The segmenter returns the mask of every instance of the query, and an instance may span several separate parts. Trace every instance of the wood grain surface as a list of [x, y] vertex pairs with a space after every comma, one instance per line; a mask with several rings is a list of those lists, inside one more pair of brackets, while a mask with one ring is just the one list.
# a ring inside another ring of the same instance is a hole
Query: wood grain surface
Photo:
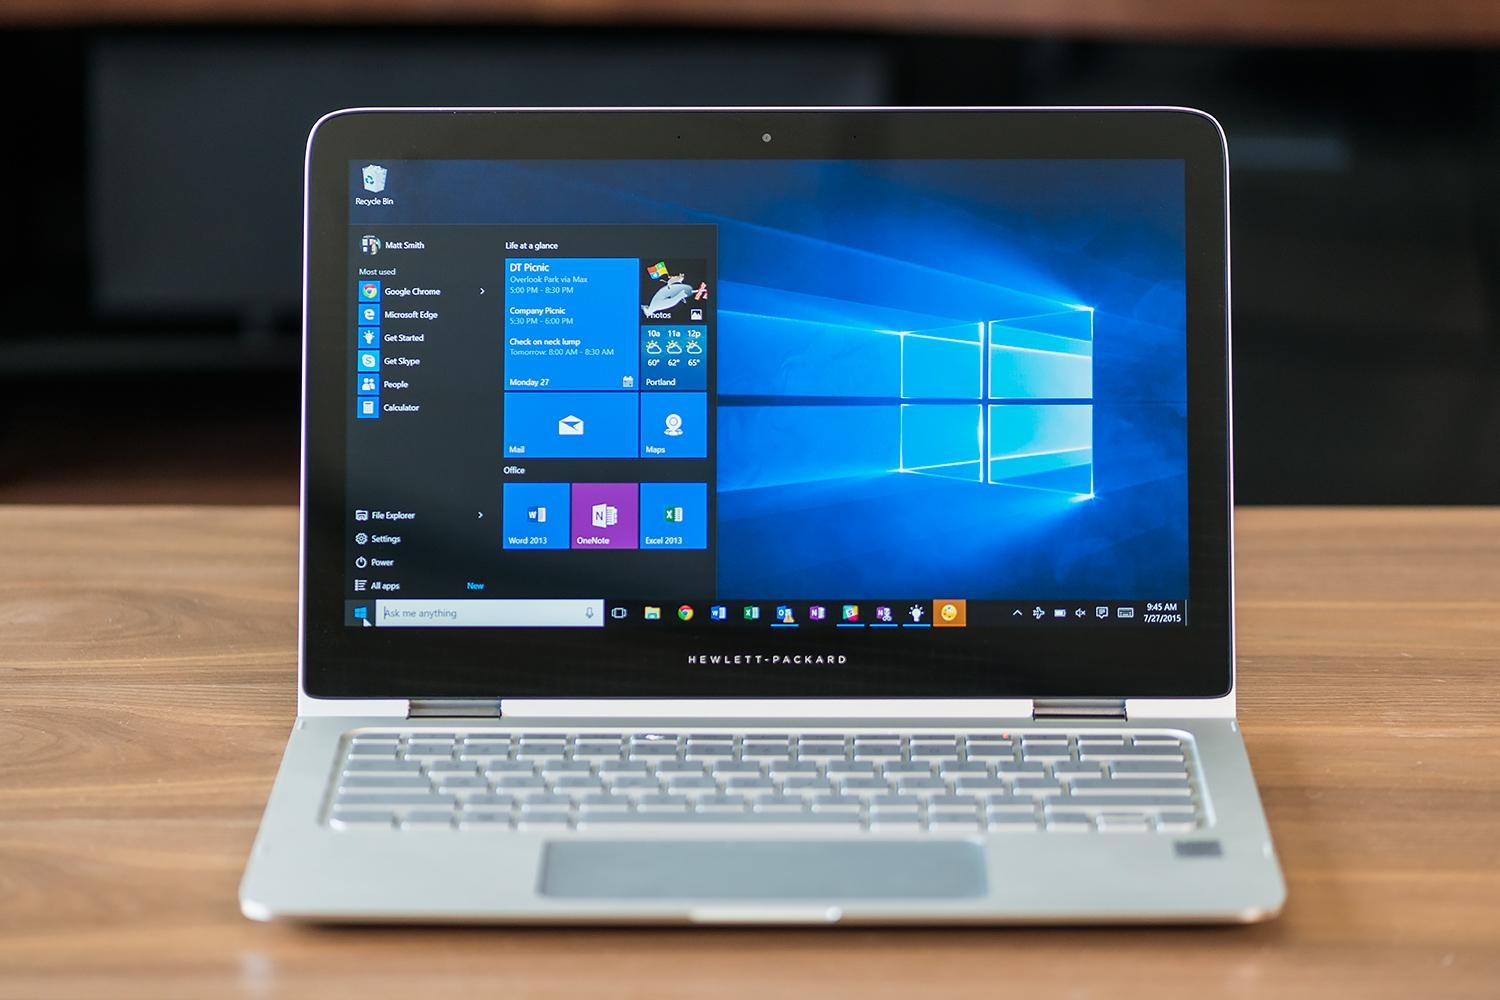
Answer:
[[1067, 0], [747, 0], [681, 0], [666, 6], [631, 0], [8, 0], [0, 6], [0, 25], [221, 24], [491, 24], [652, 28], [669, 21], [675, 28], [692, 31], [707, 28], [800, 29], [929, 34], [1060, 35], [1087, 37], [1254, 41], [1343, 44], [1493, 46], [1500, 41], [1500, 5], [1491, 0]]
[[1500, 510], [1244, 510], [1238, 520], [1241, 718], [1290, 887], [1286, 913], [1275, 923], [1240, 928], [1033, 930], [659, 930], [311, 929], [253, 924], [238, 915], [235, 890], [294, 711], [295, 512], [286, 508], [0, 507], [0, 998], [345, 997], [873, 997], [948, 996], [1341, 998], [1346, 997], [1500, 997]]

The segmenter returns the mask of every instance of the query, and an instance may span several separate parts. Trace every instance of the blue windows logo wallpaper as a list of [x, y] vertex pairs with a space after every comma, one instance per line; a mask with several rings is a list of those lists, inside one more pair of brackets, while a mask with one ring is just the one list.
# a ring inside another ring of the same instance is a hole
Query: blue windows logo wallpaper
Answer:
[[718, 226], [717, 555], [719, 591], [724, 597], [799, 599], [842, 595], [956, 594], [972, 599], [1147, 598], [1188, 593], [1185, 260], [1183, 165], [1175, 160], [548, 162], [421, 164], [428, 176], [406, 206], [420, 218], [517, 223], [710, 223]]

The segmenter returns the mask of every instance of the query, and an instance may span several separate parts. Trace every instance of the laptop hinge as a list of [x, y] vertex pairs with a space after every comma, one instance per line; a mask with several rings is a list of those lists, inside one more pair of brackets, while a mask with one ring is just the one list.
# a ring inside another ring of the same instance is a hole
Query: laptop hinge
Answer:
[[497, 699], [459, 699], [411, 699], [409, 703], [408, 718], [458, 717], [463, 718], [499, 718], [501, 714], [501, 702]]
[[1123, 719], [1127, 718], [1125, 698], [1119, 699], [1038, 699], [1033, 702], [1032, 718], [1036, 720], [1077, 719]]

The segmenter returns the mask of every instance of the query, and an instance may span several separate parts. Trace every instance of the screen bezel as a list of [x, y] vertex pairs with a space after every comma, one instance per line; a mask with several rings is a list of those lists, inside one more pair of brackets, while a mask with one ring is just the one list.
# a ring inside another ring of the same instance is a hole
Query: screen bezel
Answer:
[[[1112, 698], [1221, 697], [1233, 689], [1228, 346], [1227, 156], [1221, 130], [1210, 116], [1187, 109], [1083, 109], [381, 110], [335, 112], [315, 125], [308, 144], [305, 246], [301, 678], [305, 695], [318, 698]], [[1188, 624], [1179, 627], [1102, 629], [945, 629], [903, 634], [757, 632], [738, 629], [711, 634], [709, 624], [659, 629], [353, 629], [344, 624], [345, 457], [348, 164], [359, 158], [384, 159], [1170, 159], [1184, 161], [1188, 370], [1189, 565]], [[705, 653], [843, 655], [841, 666], [693, 665], [688, 656]]]

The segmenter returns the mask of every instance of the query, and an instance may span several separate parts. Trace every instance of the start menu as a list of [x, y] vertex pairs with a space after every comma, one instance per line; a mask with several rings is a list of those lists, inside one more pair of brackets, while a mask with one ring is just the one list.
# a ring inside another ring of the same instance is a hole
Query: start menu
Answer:
[[710, 594], [714, 587], [716, 228], [712, 226], [395, 226], [350, 234], [358, 267], [352, 289], [354, 395], [349, 421], [351, 599], [374, 597], [636, 596], [671, 591]]

